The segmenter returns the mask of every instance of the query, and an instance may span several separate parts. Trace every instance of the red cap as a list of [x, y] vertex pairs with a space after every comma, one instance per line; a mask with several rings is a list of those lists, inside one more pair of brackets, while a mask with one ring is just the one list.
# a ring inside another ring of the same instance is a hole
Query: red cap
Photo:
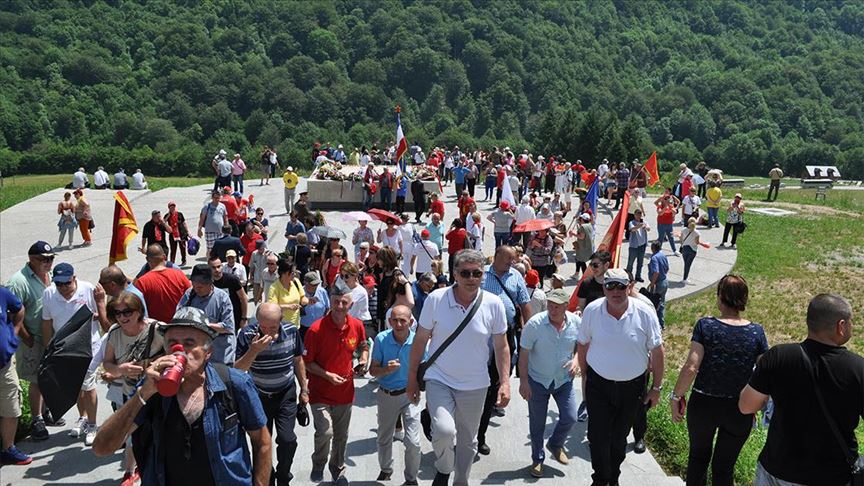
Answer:
[[509, 209], [510, 205], [508, 201], [501, 201], [499, 205], [500, 209], [505, 210]]
[[364, 287], [368, 286], [372, 286], [373, 287], [377, 286], [377, 282], [376, 282], [374, 277], [370, 275], [368, 275], [364, 277], [363, 281], [363, 285]]
[[169, 201], [168, 203], [168, 207], [172, 207], [172, 206], [176, 207], [176, 203], [173, 201]]
[[527, 286], [536, 287], [539, 283], [539, 275], [537, 270], [532, 269], [527, 272], [525, 277], [525, 281]]
[[430, 237], [431, 234], [429, 230], [427, 229], [423, 229], [421, 232], [421, 237], [426, 238]]
[[370, 252], [376, 252], [380, 250], [380, 248], [376, 245], [372, 245], [370, 248]]

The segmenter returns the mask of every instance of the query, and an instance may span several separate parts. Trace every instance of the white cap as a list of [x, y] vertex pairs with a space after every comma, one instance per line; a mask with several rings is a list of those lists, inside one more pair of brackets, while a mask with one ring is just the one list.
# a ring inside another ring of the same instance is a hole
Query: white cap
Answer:
[[293, 172], [293, 167], [291, 166], [287, 166], [286, 169], [286, 171], [291, 172]]

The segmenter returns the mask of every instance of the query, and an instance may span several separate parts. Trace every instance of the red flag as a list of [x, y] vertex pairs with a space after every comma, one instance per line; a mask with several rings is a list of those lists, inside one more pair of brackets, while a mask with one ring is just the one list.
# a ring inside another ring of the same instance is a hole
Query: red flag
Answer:
[[652, 187], [657, 184], [660, 180], [657, 164], [656, 150], [651, 155], [647, 161], [644, 165], [644, 169], [646, 170], [649, 175], [648, 185]]
[[397, 123], [396, 138], [396, 152], [395, 156], [397, 162], [401, 160], [402, 157], [407, 150], [407, 141], [404, 135], [403, 130], [401, 124], [401, 118], [400, 114], [401, 110], [397, 105], [396, 110], [396, 119]]
[[[610, 268], [620, 268], [621, 244], [626, 226], [630, 195], [629, 191], [625, 191], [620, 209], [613, 220], [605, 236], [597, 246], [595, 251], [609, 251], [612, 257], [611, 259]], [[589, 266], [583, 275], [573, 292], [568, 303], [568, 311], [575, 312], [578, 308], [578, 291], [583, 281], [587, 278], [593, 278], [593, 267]]]
[[130, 241], [136, 236], [139, 231], [131, 206], [123, 191], [119, 191], [114, 195], [115, 203], [112, 236], [109, 252], [109, 265], [127, 259], [126, 248]]

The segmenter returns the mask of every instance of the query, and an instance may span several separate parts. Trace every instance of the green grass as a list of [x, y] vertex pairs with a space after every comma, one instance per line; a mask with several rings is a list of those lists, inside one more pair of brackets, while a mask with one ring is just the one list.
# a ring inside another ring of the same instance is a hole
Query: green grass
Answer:
[[[752, 214], [748, 216], [748, 229], [738, 240], [739, 254], [733, 272], [746, 277], [750, 288], [750, 300], [745, 317], [764, 326], [770, 344], [801, 341], [806, 335], [805, 313], [808, 302], [816, 293], [833, 292], [844, 296], [852, 303], [854, 315], [861, 316], [864, 309], [864, 219], [860, 217], [864, 211], [858, 210], [859, 217], [826, 213], [818, 208], [806, 207], [793, 217], [774, 217]], [[667, 307], [665, 338], [667, 358], [666, 382], [669, 386], [676, 381], [680, 367], [686, 357], [693, 326], [698, 318], [717, 313], [715, 295], [711, 290], [669, 303]], [[649, 428], [646, 438], [653, 453], [667, 472], [682, 476], [686, 474], [688, 439], [685, 423], [672, 423], [667, 400], [661, 406], [650, 411]], [[735, 473], [736, 484], [751, 485], [755, 472], [756, 461], [767, 436], [766, 430], [755, 429], [738, 458]], [[864, 333], [856, 333], [846, 346], [860, 355], [864, 350]], [[856, 430], [860, 452], [864, 454], [864, 423]], [[849, 197], [850, 208], [864, 200], [863, 196]], [[700, 264], [706, 264], [697, 257], [693, 271], [698, 271]], [[794, 201], [794, 191], [784, 191], [790, 201]]]

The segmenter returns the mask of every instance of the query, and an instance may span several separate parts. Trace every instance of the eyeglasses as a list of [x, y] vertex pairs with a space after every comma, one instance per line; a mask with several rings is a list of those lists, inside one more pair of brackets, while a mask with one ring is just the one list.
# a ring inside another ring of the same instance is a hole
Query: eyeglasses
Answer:
[[473, 278], [477, 279], [482, 278], [484, 272], [478, 269], [476, 270], [461, 270], [457, 273], [463, 278]]
[[606, 290], [625, 290], [627, 287], [627, 285], [619, 282], [605, 282], [604, 286]]
[[115, 309], [113, 314], [117, 317], [129, 317], [133, 315], [136, 311], [137, 310], [130, 309], [126, 308], [128, 309]]
[[597, 269], [595, 268], [599, 268], [604, 265], [602, 264], [604, 263], [591, 263], [590, 267]]

